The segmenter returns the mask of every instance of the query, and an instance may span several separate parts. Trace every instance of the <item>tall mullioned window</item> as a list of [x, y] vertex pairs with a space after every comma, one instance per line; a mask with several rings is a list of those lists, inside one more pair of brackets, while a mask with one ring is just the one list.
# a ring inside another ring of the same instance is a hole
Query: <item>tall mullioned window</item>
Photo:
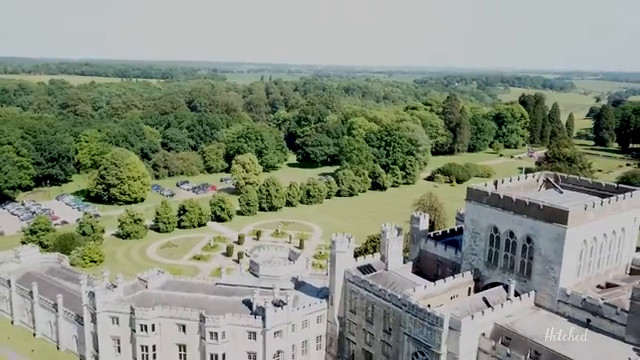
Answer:
[[585, 239], [582, 244], [580, 249], [577, 267], [576, 272], [576, 277], [578, 278], [582, 277], [584, 269], [584, 264], [586, 256], [587, 248], [587, 243]]
[[519, 274], [527, 277], [531, 277], [532, 267], [534, 256], [534, 244], [532, 239], [528, 236], [527, 236], [524, 243], [522, 244], [520, 257], [519, 270]]
[[596, 270], [600, 271], [603, 268], [605, 260], [605, 245], [607, 242], [608, 238], [606, 234], [603, 234], [603, 238], [600, 242], [598, 248], [598, 256]]
[[613, 231], [612, 236], [609, 238], [607, 246], [607, 257], [605, 267], [608, 268], [612, 266], [613, 266], [614, 257], [615, 249], [615, 243], [617, 236], [615, 231]]
[[497, 267], [499, 263], [500, 250], [501, 246], [501, 236], [498, 228], [494, 226], [491, 230], [489, 236], [489, 247], [487, 257], [487, 262]]
[[594, 271], [595, 259], [596, 253], [597, 239], [594, 237], [591, 242], [589, 246], [588, 254], [587, 267], [587, 273], [590, 274]]
[[366, 306], [365, 320], [370, 324], [374, 324], [374, 319], [375, 307], [373, 302], [368, 302]]
[[503, 256], [503, 270], [511, 272], [515, 272], [515, 260], [517, 252], [517, 239], [513, 231], [509, 231], [506, 236], [505, 240]]
[[349, 311], [354, 314], [358, 313], [357, 312], [357, 299], [358, 301], [357, 293], [353, 290], [351, 290], [349, 296]]
[[622, 252], [624, 247], [625, 229], [623, 228], [620, 235], [619, 235], [617, 247], [617, 251], [615, 261], [615, 265], [619, 265], [622, 260]]

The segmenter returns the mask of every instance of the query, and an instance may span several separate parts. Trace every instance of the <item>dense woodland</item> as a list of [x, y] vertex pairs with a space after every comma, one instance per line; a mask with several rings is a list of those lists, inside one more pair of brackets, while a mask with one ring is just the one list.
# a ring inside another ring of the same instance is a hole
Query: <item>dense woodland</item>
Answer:
[[[0, 82], [0, 170], [4, 175], [0, 181], [0, 195], [10, 198], [33, 187], [58, 185], [68, 182], [74, 173], [93, 172], [102, 166], [106, 156], [114, 148], [124, 148], [140, 159], [153, 178], [229, 171], [236, 156], [252, 152], [263, 171], [272, 171], [282, 166], [292, 152], [301, 166], [340, 165], [341, 169], [335, 174], [337, 182], [358, 177], [368, 186], [382, 188], [414, 183], [432, 155], [483, 151], [491, 146], [495, 149], [520, 148], [528, 144], [545, 146], [569, 139], [557, 104], [547, 106], [543, 95], [523, 95], [518, 102], [505, 104], [495, 100], [494, 86], [533, 86], [539, 79], [535, 77], [470, 77], [421, 79], [412, 83], [369, 78], [329, 77], [307, 77], [294, 81], [266, 79], [245, 85], [212, 79], [173, 80], [154, 83], [145, 81], [82, 84], [74, 86], [63, 80], [50, 80], [47, 84], [7, 79]], [[129, 154], [114, 154], [112, 161], [118, 162], [118, 156], [129, 159]], [[569, 142], [570, 157], [576, 155]], [[535, 86], [561, 86], [541, 83]], [[637, 140], [630, 135], [630, 144]]]

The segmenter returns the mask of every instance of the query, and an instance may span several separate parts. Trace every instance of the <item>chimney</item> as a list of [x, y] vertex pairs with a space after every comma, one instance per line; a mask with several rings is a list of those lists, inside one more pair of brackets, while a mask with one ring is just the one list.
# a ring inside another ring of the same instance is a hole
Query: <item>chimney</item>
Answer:
[[280, 294], [279, 293], [279, 289], [276, 284], [273, 284], [273, 301], [279, 300], [278, 299]]
[[251, 298], [252, 306], [252, 312], [255, 314], [257, 307], [258, 295], [259, 293], [257, 289], [254, 289], [252, 295], [252, 300]]
[[508, 299], [513, 299], [515, 296], [515, 291], [516, 281], [513, 279], [509, 279], [508, 282]]

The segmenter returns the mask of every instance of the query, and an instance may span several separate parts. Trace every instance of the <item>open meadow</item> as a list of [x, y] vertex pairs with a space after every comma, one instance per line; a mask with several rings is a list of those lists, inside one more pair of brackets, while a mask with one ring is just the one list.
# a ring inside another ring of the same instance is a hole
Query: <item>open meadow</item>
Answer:
[[[125, 81], [125, 79], [110, 77], [85, 76], [75, 75], [46, 75], [24, 74], [0, 74], [0, 79], [13, 79], [30, 81], [35, 82], [47, 82], [52, 79], [58, 79], [65, 80], [74, 85], [83, 84], [93, 82], [100, 83]], [[153, 82], [158, 81], [153, 79], [147, 80], [141, 79], [132, 81], [149, 81]]]

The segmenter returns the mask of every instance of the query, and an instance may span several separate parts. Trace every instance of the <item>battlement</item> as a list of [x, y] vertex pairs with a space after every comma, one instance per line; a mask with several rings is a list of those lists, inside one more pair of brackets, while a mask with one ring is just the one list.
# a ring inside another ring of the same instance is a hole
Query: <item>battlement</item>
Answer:
[[395, 224], [390, 223], [386, 223], [381, 226], [381, 238], [384, 239], [389, 239], [402, 238], [403, 232], [403, 231], [402, 227]]
[[453, 275], [436, 281], [427, 283], [427, 284], [406, 290], [405, 294], [417, 300], [418, 300], [427, 296], [435, 295], [455, 288], [461, 287], [474, 286], [474, 281], [472, 271], [467, 271], [462, 273]]
[[462, 252], [457, 246], [449, 245], [430, 239], [426, 239], [421, 243], [420, 248], [421, 250], [431, 254], [436, 255], [442, 258], [448, 259], [455, 262], [462, 263]]
[[[547, 172], [541, 172], [500, 179], [490, 183], [471, 185], [467, 188], [466, 200], [512, 212], [546, 222], [570, 226], [574, 226], [636, 208], [640, 205], [640, 191], [632, 187], [569, 175]], [[527, 193], [535, 193], [543, 186], [546, 179], [551, 179], [563, 189], [601, 198], [595, 201], [572, 202], [567, 206], [558, 205], [532, 199], [526, 196]]]
[[355, 237], [349, 234], [345, 233], [332, 233], [330, 240], [330, 251], [348, 252], [352, 252], [356, 246], [356, 242]]
[[411, 315], [431, 324], [435, 327], [442, 329], [446, 323], [446, 317], [441, 313], [422, 305], [418, 302], [405, 294], [396, 294], [372, 282], [352, 271], [345, 271], [345, 279], [347, 283], [351, 283], [358, 288], [382, 299], [385, 301], [394, 305]]
[[502, 317], [535, 307], [534, 301], [536, 292], [532, 291], [517, 297], [511, 298], [493, 307], [476, 312], [460, 318], [456, 316], [452, 316], [449, 323], [449, 328], [458, 331], [462, 331], [463, 327], [469, 326], [473, 326], [478, 323], [488, 321], [494, 321], [497, 317]]
[[140, 273], [136, 277], [145, 284], [148, 289], [150, 289], [159, 286], [163, 282], [171, 277], [171, 275], [165, 271], [159, 268], [153, 268]]
[[431, 232], [427, 234], [428, 238], [438, 241], [463, 235], [464, 229], [464, 225], [459, 225], [454, 227], [440, 230]]
[[354, 266], [362, 265], [363, 264], [368, 263], [375, 260], [379, 260], [381, 255], [379, 252], [375, 252], [377, 253], [365, 255], [355, 258]]
[[248, 251], [248, 254], [250, 258], [249, 271], [257, 277], [280, 277], [290, 275], [301, 274], [308, 268], [307, 259], [299, 252], [286, 245], [258, 245]]
[[410, 221], [410, 225], [413, 227], [418, 227], [416, 228], [427, 230], [428, 228], [430, 216], [428, 214], [422, 212], [416, 211], [411, 214]]
[[570, 290], [565, 288], [560, 288], [558, 295], [558, 302], [598, 316], [620, 324], [624, 326], [627, 322], [628, 310], [607, 302], [602, 299]]

